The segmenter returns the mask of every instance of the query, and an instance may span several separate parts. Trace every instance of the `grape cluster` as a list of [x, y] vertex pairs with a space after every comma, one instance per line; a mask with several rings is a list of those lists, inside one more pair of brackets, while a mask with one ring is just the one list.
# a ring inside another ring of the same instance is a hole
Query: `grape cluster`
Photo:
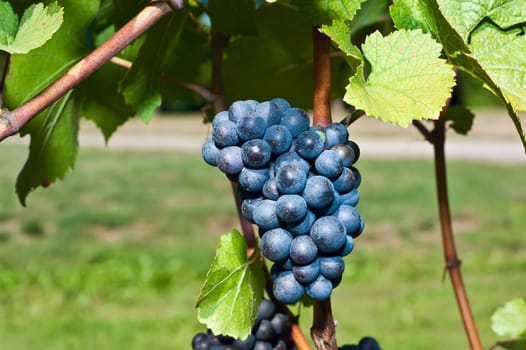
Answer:
[[359, 149], [355, 142], [348, 140], [347, 127], [338, 123], [332, 123], [325, 127], [311, 126], [309, 116], [301, 108], [291, 108], [287, 101], [277, 98], [261, 103], [251, 100], [233, 102], [228, 111], [218, 112], [213, 121], [212, 135], [203, 145], [202, 154], [206, 163], [218, 167], [232, 181], [237, 182], [240, 196], [243, 200], [241, 209], [244, 217], [259, 227], [261, 253], [274, 263], [271, 272], [274, 282], [273, 294], [281, 303], [292, 304], [298, 301], [306, 294], [314, 300], [326, 300], [330, 295], [334, 287], [340, 283], [345, 266], [343, 258], [353, 250], [354, 240], [363, 231], [364, 221], [355, 207], [359, 199], [358, 187], [361, 181], [360, 172], [352, 165], [359, 159]]
[[346, 345], [339, 347], [339, 350], [381, 350], [380, 346], [376, 339], [372, 337], [368, 336], [366, 336], [361, 339], [358, 344], [348, 345]]
[[290, 328], [287, 315], [276, 311], [276, 307], [270, 300], [263, 299], [259, 307], [258, 312], [251, 334], [244, 340], [221, 335], [214, 335], [210, 330], [206, 333], [199, 333], [192, 338], [192, 349], [195, 350], [295, 350], [296, 346], [290, 343]]

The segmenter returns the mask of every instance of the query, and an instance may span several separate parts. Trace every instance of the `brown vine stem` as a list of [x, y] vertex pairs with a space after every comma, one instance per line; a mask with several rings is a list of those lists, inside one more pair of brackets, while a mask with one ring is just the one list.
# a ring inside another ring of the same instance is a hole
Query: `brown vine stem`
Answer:
[[152, 2], [136, 16], [132, 19], [103, 44], [85, 57], [71, 68], [66, 73], [37, 95], [11, 112], [0, 115], [0, 141], [18, 132], [20, 128], [46, 108], [80, 83], [93, 73], [109, 60], [172, 10], [171, 6], [165, 2]]
[[447, 179], [445, 156], [445, 126], [446, 122], [445, 117], [445, 113], [441, 113], [439, 119], [435, 121], [434, 129], [431, 136], [433, 141], [435, 164], [435, 171], [438, 203], [444, 253], [446, 263], [445, 267], [449, 273], [457, 302], [462, 318], [465, 331], [472, 350], [483, 350], [482, 344], [477, 329], [463, 281], [460, 268], [461, 262], [458, 257], [455, 244], [453, 233], [448, 194]]
[[[313, 110], [314, 124], [325, 126], [331, 123], [332, 119], [330, 105], [330, 54], [331, 42], [330, 38], [313, 27], [313, 67], [314, 89]], [[311, 329], [311, 336], [318, 350], [337, 350], [335, 323], [333, 317], [330, 298], [323, 301], [314, 301], [313, 306], [313, 323]]]

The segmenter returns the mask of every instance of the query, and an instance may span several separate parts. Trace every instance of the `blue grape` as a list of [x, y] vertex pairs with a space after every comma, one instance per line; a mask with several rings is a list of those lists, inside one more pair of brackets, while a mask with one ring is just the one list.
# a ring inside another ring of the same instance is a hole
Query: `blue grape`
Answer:
[[274, 98], [269, 101], [275, 104], [280, 112], [283, 112], [292, 107], [290, 105], [285, 99], [281, 98]]
[[192, 339], [192, 347], [195, 349], [198, 344], [204, 342], [206, 343], [208, 338], [208, 335], [204, 333], [197, 333]]
[[236, 146], [230, 146], [224, 148], [220, 150], [217, 156], [216, 162], [219, 169], [226, 174], [231, 175], [237, 174], [242, 170], [244, 166], [241, 154], [241, 148]]
[[361, 339], [358, 344], [359, 346], [362, 350], [381, 350], [380, 346], [376, 340], [377, 339], [371, 338], [373, 337], [366, 336]]
[[330, 205], [334, 195], [334, 188], [332, 182], [324, 176], [312, 176], [306, 180], [305, 188], [304, 189], [302, 195], [306, 201], [309, 207], [315, 209], [321, 209]]
[[261, 117], [252, 114], [245, 117], [238, 119], [236, 124], [237, 128], [237, 133], [240, 140], [245, 141], [249, 140], [262, 138], [265, 132], [266, 128], [266, 121]]
[[253, 350], [272, 350], [272, 348], [273, 348], [271, 343], [264, 341], [257, 340], [255, 343]]
[[337, 191], [333, 191], [333, 196], [330, 205], [320, 209], [315, 209], [315, 213], [316, 213], [318, 217], [331, 215], [335, 213], [337, 211], [341, 204], [340, 196]]
[[278, 169], [285, 165], [295, 165], [302, 169], [305, 173], [306, 174], [308, 174], [310, 170], [310, 166], [309, 162], [302, 158], [295, 152], [287, 152], [282, 154], [276, 159], [275, 164], [276, 169]]
[[255, 344], [256, 340], [255, 336], [251, 334], [244, 340], [238, 339], [234, 340], [233, 344], [236, 349], [241, 350], [252, 350]]
[[248, 192], [257, 193], [261, 192], [265, 183], [269, 177], [269, 169], [257, 169], [243, 168], [239, 175], [238, 180], [239, 184], [244, 190]]
[[278, 168], [275, 176], [276, 180], [276, 185], [280, 193], [285, 194], [297, 194], [301, 193], [304, 189], [306, 185], [307, 181], [307, 177], [305, 172], [301, 168], [295, 164], [285, 164]]
[[279, 199], [279, 193], [277, 187], [275, 178], [271, 178], [267, 180], [263, 186], [262, 192], [264, 197], [268, 199], [275, 200]]
[[331, 179], [335, 179], [342, 174], [344, 168], [343, 163], [338, 153], [332, 150], [325, 150], [316, 158], [315, 163], [315, 168], [318, 174], [325, 176]]
[[320, 263], [319, 259], [315, 259], [312, 263], [305, 265], [294, 265], [292, 268], [293, 274], [297, 281], [303, 284], [308, 284], [312, 282], [319, 276], [320, 272]]
[[229, 115], [228, 111], [222, 111], [218, 113], [217, 113], [213, 119], [212, 124], [213, 128], [214, 127], [220, 122], [229, 120]]
[[247, 116], [253, 111], [252, 107], [250, 102], [248, 103], [244, 101], [235, 101], [230, 107], [228, 113], [229, 111], [229, 118], [232, 122], [237, 123], [238, 120]]
[[346, 256], [351, 253], [354, 248], [354, 240], [352, 236], [348, 235], [346, 237], [346, 241], [344, 245], [339, 252], [340, 256]]
[[266, 299], [262, 299], [262, 300], [258, 308], [257, 315], [255, 323], [258, 324], [261, 320], [265, 319], [269, 319], [274, 315], [276, 311], [276, 307], [272, 301]]
[[290, 248], [290, 258], [295, 264], [302, 265], [307, 265], [315, 260], [318, 254], [318, 248], [310, 235], [302, 235], [294, 238], [291, 243]]
[[271, 149], [269, 144], [263, 140], [259, 139], [253, 139], [245, 142], [241, 147], [243, 163], [248, 167], [253, 168], [260, 168], [265, 166], [269, 163], [271, 156]]
[[358, 145], [353, 141], [352, 140], [348, 140], [347, 143], [347, 145], [351, 147], [353, 150], [355, 155], [353, 164], [356, 160], [357, 162], [360, 156], [360, 149]]
[[325, 300], [329, 297], [332, 292], [333, 287], [331, 282], [322, 275], [319, 275], [313, 282], [306, 286], [305, 290], [308, 296], [309, 296], [314, 300], [320, 301]]
[[295, 150], [303, 159], [310, 160], [314, 159], [320, 155], [324, 149], [324, 142], [322, 138], [319, 133], [311, 130], [307, 130], [298, 135], [294, 142]]
[[344, 194], [340, 194], [340, 201], [342, 205], [348, 205], [354, 207], [358, 204], [360, 197], [359, 193], [357, 189], [353, 189], [353, 190], [349, 192]]
[[281, 120], [281, 114], [278, 109], [278, 107], [275, 103], [267, 101], [261, 103], [256, 107], [254, 111], [254, 115], [256, 115], [264, 119], [267, 128], [273, 125], [279, 124]]
[[286, 224], [287, 230], [294, 236], [304, 235], [308, 234], [312, 225], [316, 219], [316, 217], [314, 213], [308, 210], [304, 218], [300, 222], [296, 223], [290, 223]]
[[283, 112], [280, 124], [288, 128], [291, 133], [293, 137], [296, 137], [303, 132], [309, 129], [310, 120], [309, 117], [305, 111], [299, 108], [289, 108]]
[[291, 271], [284, 271], [275, 278], [273, 288], [273, 293], [276, 299], [280, 302], [286, 304], [291, 304], [295, 303], [299, 301], [303, 295], [305, 290], [303, 286], [297, 281]]
[[287, 330], [289, 326], [289, 320], [288, 318], [285, 314], [281, 313], [276, 313], [272, 318], [270, 321], [272, 328], [277, 335], [281, 335], [285, 333]]
[[239, 137], [238, 137], [236, 124], [229, 120], [219, 122], [213, 127], [212, 132], [212, 137], [217, 147], [220, 148], [237, 145], [239, 141]]
[[276, 211], [278, 216], [283, 222], [288, 223], [296, 223], [300, 221], [304, 218], [307, 213], [307, 204], [303, 198], [299, 195], [292, 194], [290, 195], [281, 195], [277, 201], [276, 207]]
[[260, 248], [263, 255], [270, 260], [275, 261], [286, 259], [289, 255], [290, 248], [292, 240], [292, 235], [285, 230], [280, 228], [276, 228], [268, 231], [264, 233], [261, 239], [260, 244]]
[[202, 149], [202, 156], [206, 163], [210, 165], [215, 166], [217, 165], [217, 156], [219, 153], [220, 149], [216, 147], [216, 146], [212, 138], [210, 138], [203, 144]]
[[331, 256], [329, 257], [321, 257], [317, 260], [319, 260], [320, 273], [324, 276], [330, 280], [335, 280], [339, 279], [342, 275], [344, 271], [345, 267], [345, 263], [342, 257], [338, 256]]
[[316, 245], [319, 251], [323, 253], [334, 253], [341, 249], [345, 243], [346, 237], [346, 233], [344, 225], [334, 216], [327, 216], [319, 218], [315, 221], [310, 231], [310, 236]]
[[344, 167], [350, 167], [356, 160], [356, 156], [355, 152], [352, 148], [352, 147], [346, 144], [339, 144], [331, 147], [330, 150], [332, 150], [336, 152], [340, 157], [342, 161]]
[[[281, 339], [280, 339], [277, 344], [273, 347], [273, 350], [287, 350], [288, 348], [285, 342]], [[290, 349], [296, 349], [296, 347], [294, 347]]]
[[260, 229], [265, 230], [269, 230], [280, 227], [280, 222], [277, 215], [276, 210], [276, 201], [265, 199], [259, 202], [254, 208], [252, 215], [254, 223], [258, 225]]
[[263, 138], [270, 146], [272, 154], [281, 154], [288, 151], [292, 144], [292, 135], [289, 130], [285, 126], [281, 125], [271, 125], [265, 132]]
[[347, 142], [348, 134], [347, 128], [343, 124], [339, 123], [331, 123], [325, 128], [326, 142], [326, 148], [330, 148], [335, 145], [340, 144], [344, 144]]
[[334, 189], [340, 193], [346, 193], [352, 190], [354, 186], [355, 180], [355, 176], [353, 172], [349, 168], [345, 167], [344, 167], [341, 175], [333, 181], [333, 183]]
[[262, 319], [260, 323], [254, 335], [255, 335], [256, 339], [261, 341], [272, 341], [273, 339], [276, 335], [273, 329], [270, 321], [266, 319]]
[[279, 265], [281, 266], [282, 270], [291, 270], [293, 265], [291, 260], [292, 259], [288, 258], [287, 259], [279, 261]]
[[361, 218], [360, 216], [360, 225], [359, 230], [351, 234], [352, 237], [355, 238], [359, 236], [363, 231], [365, 227], [365, 223], [362, 216]]
[[252, 111], [256, 109], [256, 108], [259, 104], [259, 102], [255, 100], [251, 99], [243, 101], [249, 106]]
[[354, 188], [356, 189], [360, 186], [361, 182], [361, 175], [360, 171], [356, 168], [354, 167], [349, 168], [352, 170], [355, 175], [355, 183]]
[[262, 199], [260, 198], [255, 198], [253, 199], [244, 199], [242, 203], [241, 210], [243, 217], [245, 217], [248, 221], [253, 222], [253, 213], [254, 209], [259, 203]]
[[359, 230], [360, 226], [361, 216], [357, 209], [351, 206], [347, 205], [341, 205], [334, 215], [342, 222], [348, 235], [351, 235]]

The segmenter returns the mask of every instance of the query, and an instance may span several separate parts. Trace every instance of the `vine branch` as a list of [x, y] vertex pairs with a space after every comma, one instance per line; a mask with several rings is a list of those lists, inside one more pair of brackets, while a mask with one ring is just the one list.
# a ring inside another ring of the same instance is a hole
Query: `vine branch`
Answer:
[[[314, 124], [319, 125], [326, 126], [332, 122], [330, 103], [330, 93], [331, 89], [330, 82], [331, 78], [330, 65], [330, 54], [331, 42], [330, 38], [313, 27], [312, 33], [313, 39], [313, 76], [314, 80], [313, 105]], [[333, 317], [330, 298], [323, 301], [314, 301], [313, 306], [313, 323], [311, 329], [311, 336], [318, 350], [337, 350], [335, 323]]]
[[18, 132], [22, 126], [27, 123], [47, 107], [60, 98], [97, 70], [114, 56], [167, 14], [172, 11], [172, 7], [166, 2], [158, 2], [154, 1], [147, 6], [137, 15], [132, 19], [104, 43], [85, 57], [71, 68], [62, 76], [33, 98], [11, 112], [5, 111], [0, 116], [0, 141]]

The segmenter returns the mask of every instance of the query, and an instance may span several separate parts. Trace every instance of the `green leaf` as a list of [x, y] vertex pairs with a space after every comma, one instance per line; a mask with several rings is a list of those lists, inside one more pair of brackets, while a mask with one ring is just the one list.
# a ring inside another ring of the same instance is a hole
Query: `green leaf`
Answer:
[[463, 135], [467, 135], [472, 126], [475, 116], [472, 111], [463, 105], [455, 105], [449, 107], [445, 113], [445, 119], [451, 121], [450, 127], [457, 133]]
[[352, 20], [349, 25], [351, 31], [354, 36], [357, 32], [375, 24], [385, 22], [385, 19], [388, 14], [388, 1], [382, 0], [368, 0], [362, 3], [361, 7]]
[[132, 1], [126, 0], [112, 0], [112, 7], [111, 18], [116, 27], [120, 28], [135, 16], [146, 6], [150, 3], [150, 0], [136, 0]]
[[15, 53], [25, 54], [32, 50], [41, 46], [50, 39], [53, 35], [60, 27], [63, 22], [63, 8], [56, 3], [53, 3], [46, 7], [41, 3], [33, 5], [26, 9], [22, 17], [15, 37], [11, 44], [7, 46], [0, 45], [0, 49], [14, 54]]
[[501, 0], [497, 1], [491, 0], [478, 0], [462, 1], [438, 0], [439, 7], [444, 16], [452, 26], [462, 37], [466, 42], [471, 32], [482, 22], [486, 19], [489, 19], [502, 29], [507, 29], [517, 24], [526, 22], [526, 1], [522, 0]]
[[492, 329], [498, 336], [510, 337], [514, 338], [517, 337], [526, 336], [526, 298], [516, 298], [509, 301], [503, 306], [497, 309], [491, 317]]
[[521, 338], [517, 339], [509, 339], [497, 342], [497, 345], [505, 349], [514, 350], [526, 350], [526, 338]]
[[11, 45], [15, 38], [18, 27], [18, 17], [9, 3], [9, 2], [0, 1], [0, 50], [4, 50], [3, 48]]
[[358, 10], [359, 10], [361, 5], [365, 0], [292, 0], [292, 4], [297, 7], [300, 13], [313, 25], [330, 24], [333, 19], [344, 21], [345, 20], [351, 21]]
[[367, 37], [362, 49], [371, 66], [371, 72], [365, 81], [363, 64], [359, 67], [357, 75], [351, 78], [344, 99], [348, 103], [353, 105], [357, 108], [365, 110], [368, 115], [374, 116], [388, 122], [406, 126], [410, 124], [412, 120], [437, 118], [446, 100], [451, 95], [451, 89], [454, 84], [454, 73], [444, 60], [439, 58], [441, 47], [431, 36], [418, 31], [399, 30], [383, 38], [378, 31]]
[[351, 32], [349, 26], [345, 22], [336, 20], [330, 25], [323, 25], [319, 30], [331, 38], [335, 42], [338, 47], [345, 55], [348, 63], [351, 68], [351, 75], [355, 74], [358, 66], [362, 63], [363, 57], [360, 51], [357, 47], [352, 44], [351, 39]]
[[132, 67], [121, 82], [119, 88], [125, 99], [126, 103], [136, 110], [138, 114], [146, 124], [150, 121], [156, 108], [160, 106], [162, 101], [160, 90], [160, 77], [161, 67], [167, 55], [167, 49], [172, 41], [177, 41], [187, 17], [187, 10], [183, 11], [178, 11], [164, 18], [158, 23], [147, 33], [147, 37], [141, 48], [137, 58], [133, 63]]
[[199, 322], [206, 324], [215, 334], [222, 334], [244, 339], [250, 334], [263, 293], [264, 283], [260, 253], [256, 250], [251, 258], [247, 261], [247, 249], [244, 237], [235, 230], [222, 236], [216, 251], [216, 255], [210, 267], [196, 304]]
[[212, 26], [212, 31], [218, 33], [228, 36], [240, 34], [247, 35], [255, 35], [257, 32], [255, 21], [255, 4], [254, 0], [208, 0], [208, 14], [209, 14]]
[[[225, 52], [224, 71], [224, 83], [225, 99], [228, 104], [240, 99], [248, 99], [267, 100], [278, 96], [287, 99], [292, 105], [306, 109], [312, 107], [313, 76], [312, 59], [312, 25], [299, 15], [297, 11], [276, 3], [262, 8], [256, 12], [256, 19], [259, 32], [259, 37], [239, 37], [231, 41]], [[331, 86], [333, 98], [342, 97], [347, 79], [347, 68], [343, 57], [333, 57], [331, 67]]]
[[418, 29], [422, 29], [423, 32], [428, 32], [429, 30], [428, 25], [421, 10], [420, 10], [419, 6], [420, 0], [394, 0], [392, 5], [390, 7], [390, 14], [394, 24], [397, 29], [406, 29], [411, 30]]
[[78, 147], [77, 141], [79, 118], [79, 110], [70, 92], [52, 105], [38, 118], [30, 122], [24, 129], [24, 134], [31, 133], [31, 139], [28, 158], [17, 179], [16, 190], [20, 201], [25, 207], [26, 198], [30, 191], [40, 186], [46, 187], [57, 179], [62, 179], [65, 174], [75, 163]]
[[526, 59], [526, 37], [520, 29], [509, 30], [504, 32], [490, 24], [486, 23], [481, 26], [473, 33], [470, 47], [473, 51], [473, 55], [484, 68], [490, 77], [501, 90], [506, 98], [517, 111], [526, 111], [526, 83], [525, 79]]

